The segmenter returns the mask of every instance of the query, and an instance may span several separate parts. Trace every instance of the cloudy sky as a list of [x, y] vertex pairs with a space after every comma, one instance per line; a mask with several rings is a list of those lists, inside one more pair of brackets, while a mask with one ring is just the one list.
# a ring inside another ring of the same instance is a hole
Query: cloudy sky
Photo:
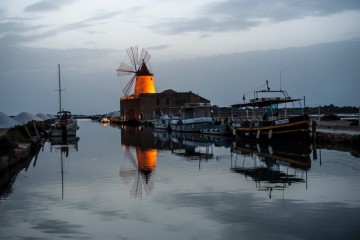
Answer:
[[88, 0], [14, 0], [10, 1], [0, 0], [0, 111], [12, 116], [23, 111], [53, 113], [58, 111], [57, 80], [57, 65], [61, 63], [64, 107], [76, 113], [84, 114], [105, 113], [119, 109], [119, 98], [128, 79], [116, 76], [116, 70], [122, 61], [126, 61], [125, 49], [135, 45], [147, 49], [152, 56], [150, 62], [158, 92], [171, 88], [177, 91], [192, 91], [210, 100], [214, 104], [226, 106], [240, 102], [242, 95], [264, 84], [266, 80], [270, 81], [272, 89], [279, 88], [281, 71], [281, 85], [293, 97], [306, 97], [308, 105], [313, 106], [333, 104], [341, 106], [360, 106], [360, 0], [203, 0], [142, 0], [124, 1], [106, 0], [102, 1]]

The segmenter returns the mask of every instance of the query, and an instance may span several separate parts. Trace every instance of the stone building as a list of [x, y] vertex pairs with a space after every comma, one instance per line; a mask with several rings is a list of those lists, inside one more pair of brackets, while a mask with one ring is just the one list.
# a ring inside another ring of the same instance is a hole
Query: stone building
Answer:
[[122, 122], [126, 122], [128, 123], [132, 122], [137, 123], [146, 122], [150, 122], [153, 120], [155, 112], [159, 112], [175, 114], [178, 112], [179, 108], [187, 103], [210, 103], [210, 101], [198, 95], [191, 92], [177, 92], [173, 90], [169, 89], [164, 91], [160, 93], [142, 93], [121, 98], [120, 103], [120, 117]]

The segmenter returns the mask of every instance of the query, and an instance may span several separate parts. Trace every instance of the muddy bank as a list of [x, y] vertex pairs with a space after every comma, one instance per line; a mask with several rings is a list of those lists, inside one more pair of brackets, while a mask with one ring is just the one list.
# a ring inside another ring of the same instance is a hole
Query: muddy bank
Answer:
[[47, 136], [47, 129], [49, 129], [50, 123], [46, 122], [30, 122], [23, 126], [17, 126], [2, 132], [2, 134], [0, 137], [0, 173], [5, 170], [31, 157], [35, 156]]

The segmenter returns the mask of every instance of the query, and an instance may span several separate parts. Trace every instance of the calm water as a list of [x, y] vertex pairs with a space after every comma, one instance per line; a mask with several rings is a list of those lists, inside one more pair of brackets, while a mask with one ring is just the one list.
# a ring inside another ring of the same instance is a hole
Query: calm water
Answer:
[[[1, 188], [0, 209], [0, 239], [232, 239], [360, 239], [360, 159], [347, 152], [319, 149], [314, 152], [307, 146], [264, 146], [230, 142], [225, 139], [212, 139], [212, 142], [197, 135], [185, 135], [173, 136], [163, 133], [152, 133], [150, 128], [144, 129], [105, 127], [93, 121], [79, 121], [80, 128], [78, 134], [80, 140], [75, 144], [61, 147], [47, 143], [37, 156], [27, 163], [21, 171], [13, 174]], [[10, 176], [0, 176], [2, 183]]]

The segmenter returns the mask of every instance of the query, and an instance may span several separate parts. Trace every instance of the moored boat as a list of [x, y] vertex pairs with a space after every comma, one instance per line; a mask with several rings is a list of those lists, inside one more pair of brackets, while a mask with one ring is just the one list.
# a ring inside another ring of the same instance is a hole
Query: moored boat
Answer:
[[212, 124], [204, 125], [200, 128], [200, 132], [204, 134], [219, 135], [232, 135], [230, 126], [226, 123], [222, 123], [220, 124]]
[[154, 113], [153, 124], [154, 129], [159, 130], [170, 130], [171, 120], [176, 118], [168, 114], [163, 114], [161, 110], [159, 113]]
[[297, 110], [301, 109], [301, 113], [293, 113], [289, 114], [289, 110], [286, 105], [288, 103], [293, 103], [297, 102], [301, 105], [302, 99], [293, 99], [283, 90], [270, 90], [269, 86], [267, 81], [267, 90], [255, 91], [254, 94], [254, 98], [247, 103], [237, 104], [230, 106], [233, 108], [241, 109], [246, 115], [237, 120], [232, 124], [233, 134], [241, 139], [265, 141], [273, 140], [296, 141], [310, 141], [310, 132], [309, 128], [310, 124], [310, 119], [308, 115], [304, 113], [304, 107], [297, 108]]
[[75, 119], [74, 118], [70, 111], [60, 111], [57, 113], [57, 117], [54, 123], [52, 124], [51, 129], [51, 137], [71, 136], [76, 136], [76, 132], [79, 128], [77, 124], [77, 120]]
[[77, 124], [77, 120], [75, 119], [70, 111], [66, 111], [62, 109], [62, 105], [61, 92], [63, 91], [61, 88], [60, 68], [60, 64], [58, 65], [59, 83], [59, 89], [57, 90], [59, 93], [59, 110], [57, 114], [57, 118], [56, 118], [54, 123], [51, 126], [51, 137], [61, 137], [65, 138], [68, 136], [76, 136], [76, 132], [79, 128]]
[[200, 132], [201, 126], [208, 125], [214, 123], [210, 115], [211, 113], [211, 105], [207, 103], [189, 103], [184, 105], [181, 109], [181, 116], [177, 119], [172, 119], [171, 122], [170, 127], [172, 131], [187, 132]]

